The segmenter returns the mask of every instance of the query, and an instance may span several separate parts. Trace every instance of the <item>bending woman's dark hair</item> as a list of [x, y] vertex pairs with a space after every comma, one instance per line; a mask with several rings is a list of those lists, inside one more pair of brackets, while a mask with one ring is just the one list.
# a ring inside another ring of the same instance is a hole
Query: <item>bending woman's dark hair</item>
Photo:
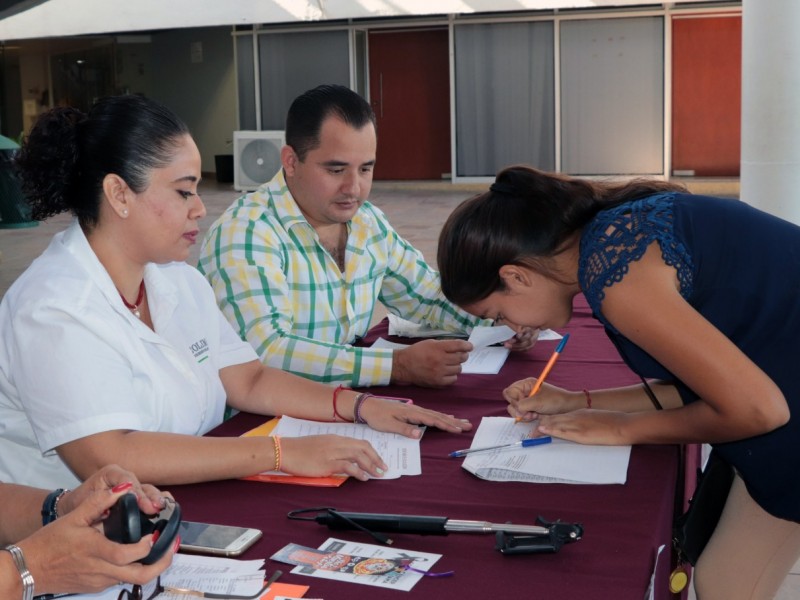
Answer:
[[23, 193], [31, 207], [34, 220], [41, 220], [69, 210], [77, 217], [85, 231], [93, 228], [98, 221], [104, 176], [114, 173], [122, 178], [133, 191], [139, 193], [148, 187], [151, 170], [168, 164], [182, 137], [189, 133], [187, 126], [171, 111], [159, 103], [137, 95], [106, 97], [95, 103], [87, 114], [70, 107], [57, 107], [43, 114], [38, 120], [24, 142], [15, 160]]
[[562, 282], [563, 275], [553, 271], [551, 258], [568, 248], [576, 232], [580, 231], [601, 209], [663, 191], [686, 191], [683, 186], [664, 181], [639, 179], [624, 183], [593, 181], [540, 171], [530, 167], [518, 165], [501, 170], [489, 191], [467, 200], [458, 206], [446, 221], [439, 238], [437, 259], [444, 294], [454, 304], [466, 307], [505, 287], [498, 273], [503, 264], [523, 266]]

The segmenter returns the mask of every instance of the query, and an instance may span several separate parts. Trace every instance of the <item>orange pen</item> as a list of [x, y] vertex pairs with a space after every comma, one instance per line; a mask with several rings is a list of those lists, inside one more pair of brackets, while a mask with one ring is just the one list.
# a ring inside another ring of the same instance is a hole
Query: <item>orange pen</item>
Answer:
[[[533, 397], [540, 389], [542, 384], [556, 362], [567, 342], [571, 334], [566, 333], [556, 348], [527, 397]], [[521, 420], [518, 416], [514, 422], [518, 422]]]

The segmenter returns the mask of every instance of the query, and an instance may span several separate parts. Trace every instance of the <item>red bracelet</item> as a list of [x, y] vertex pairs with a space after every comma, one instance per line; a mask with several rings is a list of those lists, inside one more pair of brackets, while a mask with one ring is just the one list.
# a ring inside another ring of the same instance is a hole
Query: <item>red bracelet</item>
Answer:
[[590, 409], [592, 408], [592, 399], [590, 393], [587, 389], [583, 389], [583, 391], [586, 397], [587, 408]]
[[336, 423], [337, 418], [342, 421], [349, 422], [337, 411], [337, 402], [338, 394], [343, 390], [350, 390], [350, 388], [347, 388], [339, 384], [335, 389], [333, 393], [332, 403], [333, 407], [333, 417], [332, 421]]

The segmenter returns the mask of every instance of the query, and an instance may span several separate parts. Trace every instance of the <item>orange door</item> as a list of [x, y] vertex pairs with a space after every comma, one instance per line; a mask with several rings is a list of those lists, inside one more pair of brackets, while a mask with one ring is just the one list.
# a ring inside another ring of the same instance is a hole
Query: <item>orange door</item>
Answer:
[[696, 176], [738, 176], [740, 167], [741, 77], [741, 16], [708, 16], [689, 18], [674, 18], [673, 23], [673, 88], [672, 171], [693, 171]]
[[375, 178], [384, 180], [416, 179], [421, 180], [440, 179], [450, 173], [450, 111], [448, 33], [446, 29], [382, 32], [378, 31], [369, 33], [369, 68], [370, 100], [377, 119], [378, 143]]

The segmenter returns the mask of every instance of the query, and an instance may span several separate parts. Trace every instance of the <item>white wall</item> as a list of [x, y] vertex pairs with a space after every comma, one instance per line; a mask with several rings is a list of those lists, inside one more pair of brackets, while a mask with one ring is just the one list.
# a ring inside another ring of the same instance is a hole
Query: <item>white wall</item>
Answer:
[[[0, 10], [0, 40], [6, 40], [130, 31], [143, 31], [177, 27], [190, 28], [217, 25], [231, 25], [302, 22], [401, 16], [408, 17], [441, 14], [469, 14], [481, 12], [563, 9], [576, 8], [604, 8], [642, 4], [642, 0], [397, 0], [337, 0], [329, 3], [318, 0], [284, 0], [278, 1], [228, 0], [224, 2], [198, 2], [194, 0], [136, 0], [51, 0], [35, 3], [28, 9], [4, 18]], [[682, 0], [681, 4], [700, 2], [723, 2], [727, 0]]]
[[796, 224], [800, 224], [800, 204], [797, 200], [797, 191], [800, 186], [800, 115], [798, 111], [798, 95], [800, 91], [800, 39], [795, 28], [800, 20], [800, 4], [795, 0], [777, 0], [767, 3], [754, 0], [745, 0], [743, 7], [742, 124], [741, 165], [741, 198], [748, 203]]

